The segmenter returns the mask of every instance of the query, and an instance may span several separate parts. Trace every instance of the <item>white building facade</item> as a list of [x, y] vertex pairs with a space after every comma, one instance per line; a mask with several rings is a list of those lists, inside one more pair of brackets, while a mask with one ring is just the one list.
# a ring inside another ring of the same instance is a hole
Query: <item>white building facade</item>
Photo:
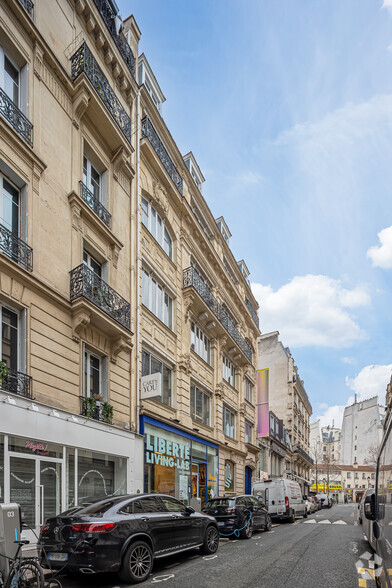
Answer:
[[377, 396], [366, 400], [358, 402], [356, 397], [354, 404], [345, 408], [343, 419], [341, 434], [341, 456], [340, 463], [346, 465], [352, 465], [355, 463], [362, 465], [373, 463], [383, 434], [383, 424], [385, 416], [385, 408], [379, 405]]

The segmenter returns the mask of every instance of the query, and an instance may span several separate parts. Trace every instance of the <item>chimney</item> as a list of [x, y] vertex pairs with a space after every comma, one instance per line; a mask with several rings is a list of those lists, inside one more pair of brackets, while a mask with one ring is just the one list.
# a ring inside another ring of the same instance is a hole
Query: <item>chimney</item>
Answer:
[[354, 402], [356, 405], [357, 401], [357, 393], [355, 393], [355, 402]]

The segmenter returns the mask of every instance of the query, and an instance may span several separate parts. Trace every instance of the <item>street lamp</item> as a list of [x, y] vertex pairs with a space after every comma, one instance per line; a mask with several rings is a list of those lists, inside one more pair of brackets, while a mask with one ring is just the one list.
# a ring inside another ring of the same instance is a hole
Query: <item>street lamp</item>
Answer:
[[369, 475], [367, 479], [368, 483], [368, 489], [370, 486], [370, 479], [371, 479]]

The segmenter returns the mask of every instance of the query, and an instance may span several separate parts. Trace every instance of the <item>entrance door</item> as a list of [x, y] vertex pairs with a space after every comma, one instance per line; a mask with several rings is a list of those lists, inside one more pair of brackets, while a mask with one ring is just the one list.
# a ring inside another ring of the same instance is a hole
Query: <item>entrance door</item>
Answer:
[[245, 469], [245, 494], [250, 495], [252, 492], [252, 471], [250, 467], [246, 466]]
[[28, 458], [10, 455], [10, 501], [20, 504], [22, 513], [22, 520], [24, 524], [23, 535], [34, 544], [39, 534], [40, 526], [44, 524], [45, 520], [61, 512], [61, 481], [62, 465], [61, 461], [43, 459], [36, 457]]
[[201, 499], [201, 507], [204, 507], [206, 502], [206, 463], [196, 463], [192, 462], [192, 497], [197, 497]]

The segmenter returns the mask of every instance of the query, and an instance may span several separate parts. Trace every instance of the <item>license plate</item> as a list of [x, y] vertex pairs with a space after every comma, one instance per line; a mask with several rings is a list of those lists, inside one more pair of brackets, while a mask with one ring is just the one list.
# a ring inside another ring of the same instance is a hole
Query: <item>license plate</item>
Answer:
[[48, 555], [48, 559], [51, 561], [67, 561], [68, 559], [68, 553], [49, 553]]
[[224, 526], [224, 522], [218, 522], [218, 527], [220, 527]]

